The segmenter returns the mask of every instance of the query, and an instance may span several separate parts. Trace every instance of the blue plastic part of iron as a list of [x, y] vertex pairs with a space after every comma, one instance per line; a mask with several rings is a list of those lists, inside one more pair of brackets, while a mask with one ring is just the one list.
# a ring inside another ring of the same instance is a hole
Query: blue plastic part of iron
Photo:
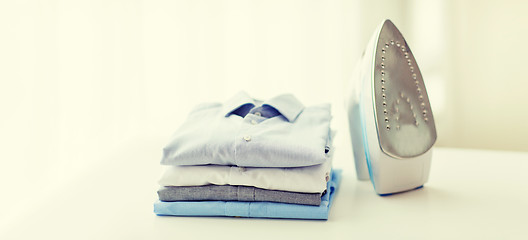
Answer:
[[361, 101], [363, 98], [363, 94], [361, 91], [360, 96], [360, 101], [359, 105], [360, 109], [359, 114], [360, 114], [361, 124], [362, 130], [363, 144], [367, 164], [371, 183], [373, 184], [374, 189], [376, 189], [376, 185], [375, 185], [371, 169], [370, 156], [369, 152], [369, 148], [367, 140], [366, 127], [364, 109], [364, 107]]

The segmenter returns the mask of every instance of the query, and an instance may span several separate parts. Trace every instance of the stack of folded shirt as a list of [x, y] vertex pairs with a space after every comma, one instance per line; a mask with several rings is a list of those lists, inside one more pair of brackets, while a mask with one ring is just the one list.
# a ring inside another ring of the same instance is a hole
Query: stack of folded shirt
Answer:
[[292, 95], [280, 95], [264, 102], [251, 98], [244, 92], [240, 92], [224, 104], [216, 103], [202, 104], [194, 108], [184, 123], [176, 132], [164, 150], [161, 163], [168, 166], [159, 183], [161, 187], [158, 191], [159, 199], [154, 205], [154, 212], [159, 215], [188, 216], [228, 216], [274, 218], [318, 219], [327, 219], [332, 199], [338, 187], [340, 176], [340, 170], [332, 170], [332, 134], [330, 128], [330, 104], [305, 107]]

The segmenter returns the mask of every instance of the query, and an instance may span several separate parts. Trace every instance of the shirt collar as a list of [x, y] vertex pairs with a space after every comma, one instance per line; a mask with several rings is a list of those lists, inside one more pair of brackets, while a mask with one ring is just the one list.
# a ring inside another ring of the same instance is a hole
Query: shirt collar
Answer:
[[[266, 101], [261, 105], [266, 105], [270, 106], [274, 108], [282, 114], [289, 122], [293, 122], [304, 109], [304, 105], [296, 98], [290, 94], [282, 94]], [[236, 94], [225, 103], [222, 111], [226, 117], [241, 107], [248, 104], [255, 105], [255, 100], [249, 96], [246, 92], [241, 91]]]
[[224, 103], [222, 110], [222, 113], [225, 114], [225, 117], [229, 116], [233, 112], [240, 108], [241, 107], [247, 104], [255, 105], [255, 101], [245, 92], [241, 91], [236, 94]]
[[263, 105], [268, 105], [274, 108], [282, 114], [289, 122], [293, 122], [304, 109], [304, 105], [296, 98], [290, 94], [283, 94], [278, 96], [277, 96], [264, 102]]

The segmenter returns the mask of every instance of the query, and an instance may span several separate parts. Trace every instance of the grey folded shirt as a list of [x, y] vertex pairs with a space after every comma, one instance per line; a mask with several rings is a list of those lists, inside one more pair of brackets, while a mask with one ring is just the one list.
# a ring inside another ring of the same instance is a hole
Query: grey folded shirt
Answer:
[[309, 205], [319, 206], [321, 203], [321, 199], [322, 193], [306, 193], [290, 192], [274, 190], [269, 190], [246, 186], [220, 185], [206, 185], [204, 186], [185, 186], [181, 187], [173, 186], [168, 186], [162, 187], [158, 190], [159, 200], [168, 202], [175, 201], [241, 201], [254, 202], [261, 201], [287, 203]]

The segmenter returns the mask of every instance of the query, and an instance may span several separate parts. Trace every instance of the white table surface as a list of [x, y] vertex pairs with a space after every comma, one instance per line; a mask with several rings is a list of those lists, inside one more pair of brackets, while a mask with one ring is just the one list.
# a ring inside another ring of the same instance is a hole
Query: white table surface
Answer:
[[[435, 148], [430, 180], [423, 189], [386, 197], [376, 196], [370, 183], [356, 180], [352, 161], [336, 161], [335, 165], [344, 169], [344, 175], [327, 221], [259, 219], [223, 217], [158, 217], [152, 211], [152, 204], [156, 198], [156, 181], [160, 173], [160, 167], [145, 161], [132, 161], [126, 166], [116, 164], [95, 169], [55, 190], [46, 197], [36, 197], [34, 201], [29, 201], [26, 209], [20, 209], [20, 214], [3, 223], [0, 239], [235, 239], [240, 238], [249, 239], [360, 239], [385, 238], [395, 239], [449, 239], [453, 238], [474, 239], [528, 239], [528, 153]], [[148, 157], [130, 152], [130, 159], [139, 159]]]

